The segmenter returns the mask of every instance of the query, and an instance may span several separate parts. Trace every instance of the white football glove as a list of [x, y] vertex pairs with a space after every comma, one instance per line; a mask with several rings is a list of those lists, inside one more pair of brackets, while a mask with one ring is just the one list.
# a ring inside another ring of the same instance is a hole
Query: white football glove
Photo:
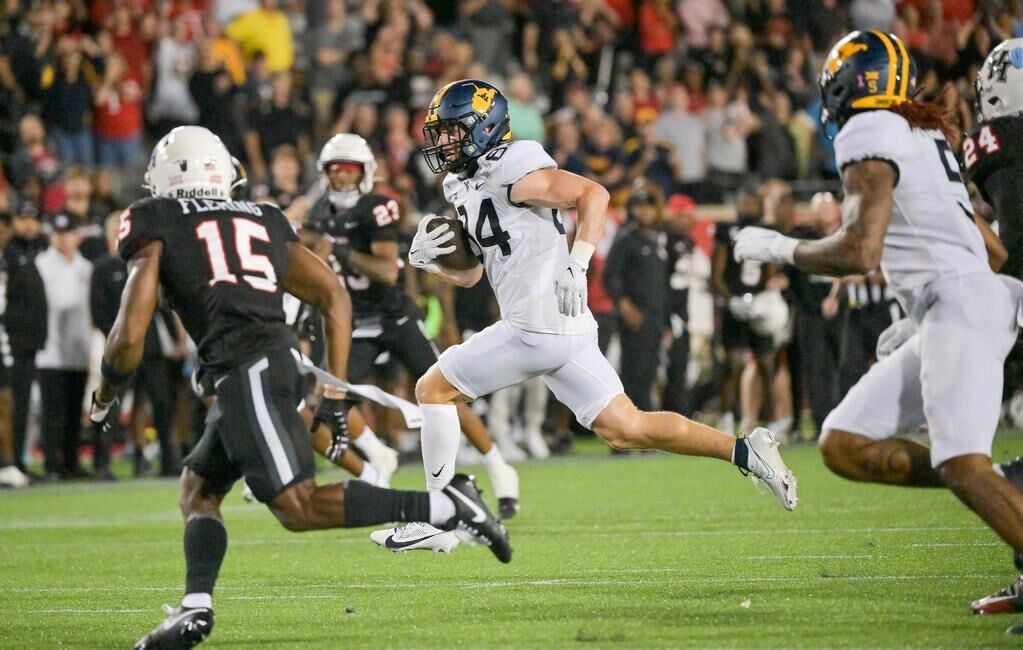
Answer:
[[750, 321], [753, 315], [753, 303], [751, 294], [746, 294], [742, 296], [734, 296], [729, 299], [727, 307], [729, 311], [737, 320], [744, 321]]
[[437, 273], [441, 270], [434, 260], [438, 257], [455, 251], [455, 246], [442, 246], [454, 238], [455, 234], [447, 223], [428, 232], [427, 225], [438, 216], [430, 213], [421, 219], [411, 245], [409, 255], [409, 261], [412, 266], [425, 270], [431, 273]]
[[735, 239], [733, 253], [736, 261], [750, 260], [778, 264], [793, 264], [793, 258], [794, 252], [800, 240], [788, 237], [772, 229], [751, 226], [743, 228], [737, 235]]
[[555, 294], [558, 302], [559, 312], [564, 315], [574, 317], [580, 314], [585, 310], [587, 303], [587, 284], [586, 269], [578, 260], [570, 259], [570, 263], [555, 280]]
[[879, 360], [886, 358], [892, 354], [916, 333], [917, 329], [915, 324], [908, 318], [904, 318], [895, 322], [883, 331], [879, 337], [876, 346], [876, 355]]

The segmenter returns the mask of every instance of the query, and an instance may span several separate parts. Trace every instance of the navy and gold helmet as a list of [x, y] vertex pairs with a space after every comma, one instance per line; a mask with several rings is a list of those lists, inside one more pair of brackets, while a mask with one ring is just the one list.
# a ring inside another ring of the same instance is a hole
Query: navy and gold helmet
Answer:
[[424, 123], [423, 130], [427, 145], [422, 152], [433, 173], [460, 172], [466, 169], [469, 163], [511, 137], [507, 99], [497, 88], [486, 82], [472, 79], [457, 81], [447, 84], [436, 93], [429, 106]]
[[822, 103], [821, 124], [835, 123], [840, 127], [855, 111], [886, 109], [909, 100], [915, 91], [916, 66], [907, 48], [898, 37], [876, 30], [852, 32], [835, 44], [825, 60], [819, 80]]

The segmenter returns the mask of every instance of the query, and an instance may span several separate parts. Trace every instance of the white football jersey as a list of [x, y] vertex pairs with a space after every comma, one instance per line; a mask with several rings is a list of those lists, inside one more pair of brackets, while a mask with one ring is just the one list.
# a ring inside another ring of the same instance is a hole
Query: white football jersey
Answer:
[[835, 139], [836, 160], [840, 169], [855, 162], [871, 159], [888, 161], [896, 165], [898, 175], [894, 191], [891, 221], [884, 240], [881, 268], [896, 297], [907, 313], [915, 314], [915, 300], [926, 286], [941, 277], [990, 271], [982, 235], [973, 220], [973, 210], [955, 155], [941, 131], [912, 128], [904, 118], [889, 111], [879, 110], [857, 114], [848, 120]]
[[478, 169], [472, 177], [464, 179], [449, 173], [443, 184], [446, 199], [454, 206], [458, 217], [467, 230], [474, 252], [483, 257], [484, 268], [495, 293], [504, 321], [522, 330], [558, 334], [584, 334], [596, 330], [596, 322], [588, 309], [574, 317], [561, 315], [555, 296], [555, 277], [570, 264], [563, 220], [557, 210], [512, 203], [510, 196], [511, 185], [535, 170], [556, 167], [556, 163], [537, 142], [522, 140], [500, 145], [478, 159]]

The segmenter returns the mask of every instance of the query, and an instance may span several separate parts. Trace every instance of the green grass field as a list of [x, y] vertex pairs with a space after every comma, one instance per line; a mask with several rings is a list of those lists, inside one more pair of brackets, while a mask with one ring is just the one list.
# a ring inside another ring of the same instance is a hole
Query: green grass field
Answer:
[[[209, 648], [451, 648], [888, 647], [982, 647], [1023, 645], [1003, 631], [1023, 617], [972, 617], [967, 611], [969, 600], [1006, 584], [1013, 574], [1008, 550], [946, 491], [907, 490], [850, 484], [828, 474], [811, 445], [788, 448], [785, 457], [800, 479], [801, 502], [795, 514], [783, 511], [770, 495], [760, 495], [734, 469], [718, 462], [653, 455], [613, 459], [595, 443], [586, 443], [580, 456], [522, 465], [523, 513], [509, 525], [516, 557], [502, 566], [485, 550], [461, 545], [451, 557], [422, 552], [394, 555], [372, 545], [365, 529], [294, 535], [283, 530], [263, 507], [244, 504], [236, 490], [224, 504], [231, 542], [215, 598], [217, 623]], [[75, 484], [0, 493], [0, 648], [126, 648], [161, 619], [160, 603], [178, 603], [184, 576], [175, 481], [148, 480], [109, 485]], [[1023, 452], [1023, 436], [1001, 436], [996, 458]], [[416, 465], [398, 472], [396, 487], [419, 488], [422, 470]]]

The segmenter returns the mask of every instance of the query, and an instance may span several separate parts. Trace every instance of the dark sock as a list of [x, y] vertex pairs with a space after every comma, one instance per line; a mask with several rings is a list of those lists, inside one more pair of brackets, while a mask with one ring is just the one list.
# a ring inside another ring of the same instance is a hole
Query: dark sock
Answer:
[[399, 521], [421, 521], [428, 522], [430, 518], [429, 494], [425, 492], [402, 491], [380, 488], [362, 481], [350, 480], [345, 483], [345, 527], [357, 527]]
[[214, 517], [200, 516], [191, 519], [186, 523], [184, 537], [184, 548], [186, 564], [186, 593], [207, 593], [212, 595], [215, 583], [226, 552], [227, 542], [227, 532], [222, 522]]
[[1017, 570], [1023, 575], [1023, 554], [1018, 552], [1014, 552], [1014, 563]]
[[732, 460], [733, 464], [744, 470], [748, 470], [748, 456], [749, 450], [745, 438], [738, 438], [735, 442], [732, 455]]

